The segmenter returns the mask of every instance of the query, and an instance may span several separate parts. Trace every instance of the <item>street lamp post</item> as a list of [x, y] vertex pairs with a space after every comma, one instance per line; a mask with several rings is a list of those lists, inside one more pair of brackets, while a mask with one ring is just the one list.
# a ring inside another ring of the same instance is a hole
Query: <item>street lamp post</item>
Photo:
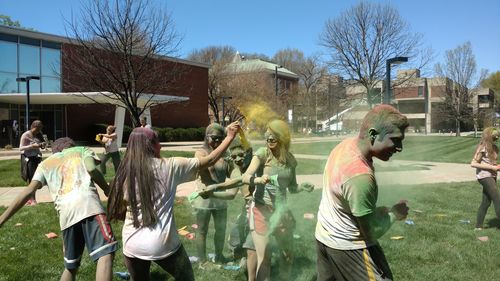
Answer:
[[19, 82], [26, 82], [27, 88], [26, 89], [27, 94], [26, 96], [25, 123], [26, 131], [30, 130], [29, 129], [29, 125], [30, 107], [30, 83], [29, 85], [30, 80], [40, 80], [40, 76], [25, 76], [27, 77], [22, 77], [16, 78], [16, 81]]
[[284, 67], [280, 65], [275, 65], [275, 95], [278, 96], [278, 69]]
[[225, 127], [225, 100], [228, 99], [232, 99], [232, 97], [221, 97], [222, 101], [222, 122], [221, 122], [223, 127]]
[[391, 65], [394, 64], [399, 64], [408, 61], [408, 57], [395, 57], [388, 59], [386, 62], [386, 88], [384, 102], [386, 104], [390, 104], [391, 98], [390, 92], [391, 74]]

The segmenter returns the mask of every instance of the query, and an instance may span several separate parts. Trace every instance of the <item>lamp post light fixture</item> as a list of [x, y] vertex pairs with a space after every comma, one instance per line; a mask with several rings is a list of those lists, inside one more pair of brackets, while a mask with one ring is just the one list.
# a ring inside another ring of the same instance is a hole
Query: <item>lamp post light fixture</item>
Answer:
[[283, 68], [283, 66], [279, 65], [275, 65], [275, 95], [278, 96], [278, 70], [279, 68]]
[[390, 104], [391, 98], [390, 92], [391, 74], [391, 65], [394, 64], [399, 64], [408, 61], [408, 57], [397, 56], [399, 57], [394, 57], [387, 60], [386, 63], [386, 88], [384, 100], [384, 104]]
[[26, 82], [26, 100], [25, 119], [25, 123], [26, 131], [30, 130], [29, 129], [30, 123], [29, 125], [30, 107], [30, 80], [40, 80], [40, 76], [28, 76], [24, 77], [20, 77], [16, 78], [16, 81], [19, 82]]
[[221, 97], [222, 101], [222, 122], [221, 122], [223, 127], [225, 127], [225, 100], [227, 99], [229, 100], [233, 98], [231, 97]]

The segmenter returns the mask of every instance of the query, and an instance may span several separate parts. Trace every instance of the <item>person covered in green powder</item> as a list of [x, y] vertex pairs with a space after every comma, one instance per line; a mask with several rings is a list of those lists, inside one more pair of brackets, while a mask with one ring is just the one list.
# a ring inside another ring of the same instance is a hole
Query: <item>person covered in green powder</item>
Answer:
[[[197, 253], [200, 260], [200, 267], [207, 261], [206, 242], [210, 218], [213, 217], [215, 230], [214, 237], [215, 259], [215, 263], [226, 263], [227, 259], [223, 256], [223, 252], [227, 220], [227, 204], [226, 200], [213, 197], [206, 198], [198, 197], [192, 203], [196, 218], [196, 222], [198, 226], [196, 236]], [[195, 183], [197, 192], [204, 190], [210, 185], [224, 182], [230, 175], [233, 168], [232, 162], [225, 157], [221, 157], [214, 165], [200, 170], [199, 175]], [[197, 158], [205, 157], [218, 147], [225, 138], [225, 130], [219, 123], [212, 123], [206, 129], [204, 144], [202, 148], [194, 153]]]
[[481, 140], [477, 147], [475, 154], [471, 162], [471, 166], [476, 169], [476, 177], [482, 187], [482, 200], [477, 212], [477, 216], [475, 230], [482, 230], [485, 217], [488, 209], [492, 202], [494, 207], [497, 219], [500, 219], [500, 195], [497, 189], [496, 182], [498, 170], [500, 170], [500, 165], [497, 164], [498, 148], [495, 143], [500, 136], [500, 132], [494, 127], [488, 127], [483, 130]]
[[358, 136], [346, 139], [336, 146], [329, 155], [324, 171], [322, 196], [319, 207], [315, 236], [317, 241], [317, 281], [336, 280], [392, 280], [393, 276], [383, 251], [377, 241], [391, 226], [395, 221], [405, 219], [408, 213], [408, 208], [404, 199], [390, 208], [384, 207], [377, 207], [378, 189], [374, 171], [373, 161], [374, 157], [387, 162], [393, 154], [402, 151], [405, 131], [409, 124], [406, 117], [390, 105], [378, 105], [369, 111], [363, 120]]
[[249, 281], [255, 280], [255, 276], [257, 264], [257, 259], [254, 246], [253, 241], [249, 232], [248, 219], [248, 210], [253, 200], [254, 185], [247, 184], [243, 184], [241, 180], [243, 175], [246, 171], [252, 159], [252, 149], [245, 137], [243, 132], [240, 130], [240, 138], [235, 138], [229, 148], [230, 153], [229, 157], [234, 163], [236, 167], [232, 170], [230, 179], [223, 183], [215, 184], [207, 186], [205, 190], [202, 191], [198, 194], [203, 197], [211, 197], [228, 200], [234, 199], [239, 190], [242, 196], [245, 201], [242, 207], [241, 212], [237, 217], [233, 227], [230, 232], [228, 242], [233, 252], [233, 259], [243, 258], [240, 264], [247, 267], [248, 277]]
[[287, 123], [281, 120], [274, 120], [268, 123], [265, 135], [267, 145], [254, 153], [251, 163], [242, 178], [242, 182], [246, 184], [255, 185], [252, 204], [249, 209], [249, 223], [251, 236], [255, 246], [257, 257], [256, 280], [269, 280], [271, 261], [270, 240], [271, 236], [275, 237], [280, 250], [280, 277], [288, 281], [293, 261], [293, 230], [296, 222], [286, 204], [287, 190], [291, 193], [296, 193], [304, 190], [311, 191], [315, 188], [311, 183], [303, 183], [298, 187], [295, 170], [297, 165], [295, 158], [289, 151], [291, 140], [290, 132]]

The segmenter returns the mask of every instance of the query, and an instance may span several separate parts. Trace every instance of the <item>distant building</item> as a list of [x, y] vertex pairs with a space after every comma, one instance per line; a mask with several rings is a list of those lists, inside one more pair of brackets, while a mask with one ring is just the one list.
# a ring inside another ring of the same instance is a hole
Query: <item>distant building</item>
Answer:
[[[429, 78], [420, 76], [420, 71], [415, 69], [398, 71], [396, 78], [391, 82], [393, 86], [391, 103], [409, 119], [410, 125], [409, 131], [422, 133], [427, 132], [449, 132], [455, 130], [455, 122], [441, 115], [439, 108], [445, 101], [446, 93], [455, 87], [463, 87], [450, 79], [437, 77]], [[342, 122], [342, 131], [352, 131], [358, 128], [369, 107], [366, 101], [366, 87], [356, 82], [345, 80], [344, 84], [346, 95], [344, 109], [338, 118], [334, 115], [320, 121], [324, 130], [328, 129], [327, 124], [332, 124], [333, 128], [339, 128], [334, 126], [335, 122]], [[494, 93], [491, 89], [479, 89], [472, 92], [472, 98], [469, 105], [470, 110], [475, 119], [470, 122], [461, 124], [463, 130], [474, 130], [474, 121], [479, 129], [494, 125], [496, 120]], [[376, 83], [372, 95], [376, 100], [379, 96], [382, 103], [385, 86], [385, 82], [381, 80]]]

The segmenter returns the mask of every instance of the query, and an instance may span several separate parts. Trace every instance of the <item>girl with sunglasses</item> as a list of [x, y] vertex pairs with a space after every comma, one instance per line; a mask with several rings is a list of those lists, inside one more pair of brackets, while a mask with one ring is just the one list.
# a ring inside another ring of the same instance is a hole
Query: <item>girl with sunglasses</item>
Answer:
[[303, 183], [298, 187], [295, 170], [297, 163], [294, 156], [289, 152], [291, 136], [288, 126], [283, 120], [274, 120], [267, 124], [266, 139], [266, 147], [258, 149], [255, 153], [248, 168], [242, 178], [243, 183], [255, 185], [254, 199], [249, 211], [249, 225], [257, 256], [257, 265], [256, 280], [269, 280], [270, 276], [271, 255], [269, 247], [269, 241], [271, 234], [275, 237], [280, 249], [280, 276], [288, 281], [287, 274], [290, 274], [293, 261], [293, 230], [296, 222], [286, 204], [287, 190], [293, 194], [304, 190], [313, 191], [314, 185], [307, 183]]
[[[227, 220], [227, 201], [213, 197], [205, 198], [199, 197], [194, 200], [192, 204], [195, 211], [196, 221], [198, 226], [196, 238], [197, 253], [200, 260], [200, 267], [203, 268], [203, 264], [207, 261], [206, 246], [206, 240], [211, 216], [213, 217], [215, 230], [214, 237], [215, 259], [215, 263], [225, 263], [227, 259], [223, 256], [223, 252]], [[224, 182], [230, 175], [233, 167], [232, 162], [224, 157], [221, 157], [214, 165], [201, 170], [196, 181], [196, 191], [203, 191], [208, 185], [220, 183]], [[205, 138], [203, 147], [195, 153], [195, 157], [203, 157], [209, 154], [217, 148], [225, 137], [225, 132], [223, 127], [217, 123], [213, 123], [206, 128]]]

